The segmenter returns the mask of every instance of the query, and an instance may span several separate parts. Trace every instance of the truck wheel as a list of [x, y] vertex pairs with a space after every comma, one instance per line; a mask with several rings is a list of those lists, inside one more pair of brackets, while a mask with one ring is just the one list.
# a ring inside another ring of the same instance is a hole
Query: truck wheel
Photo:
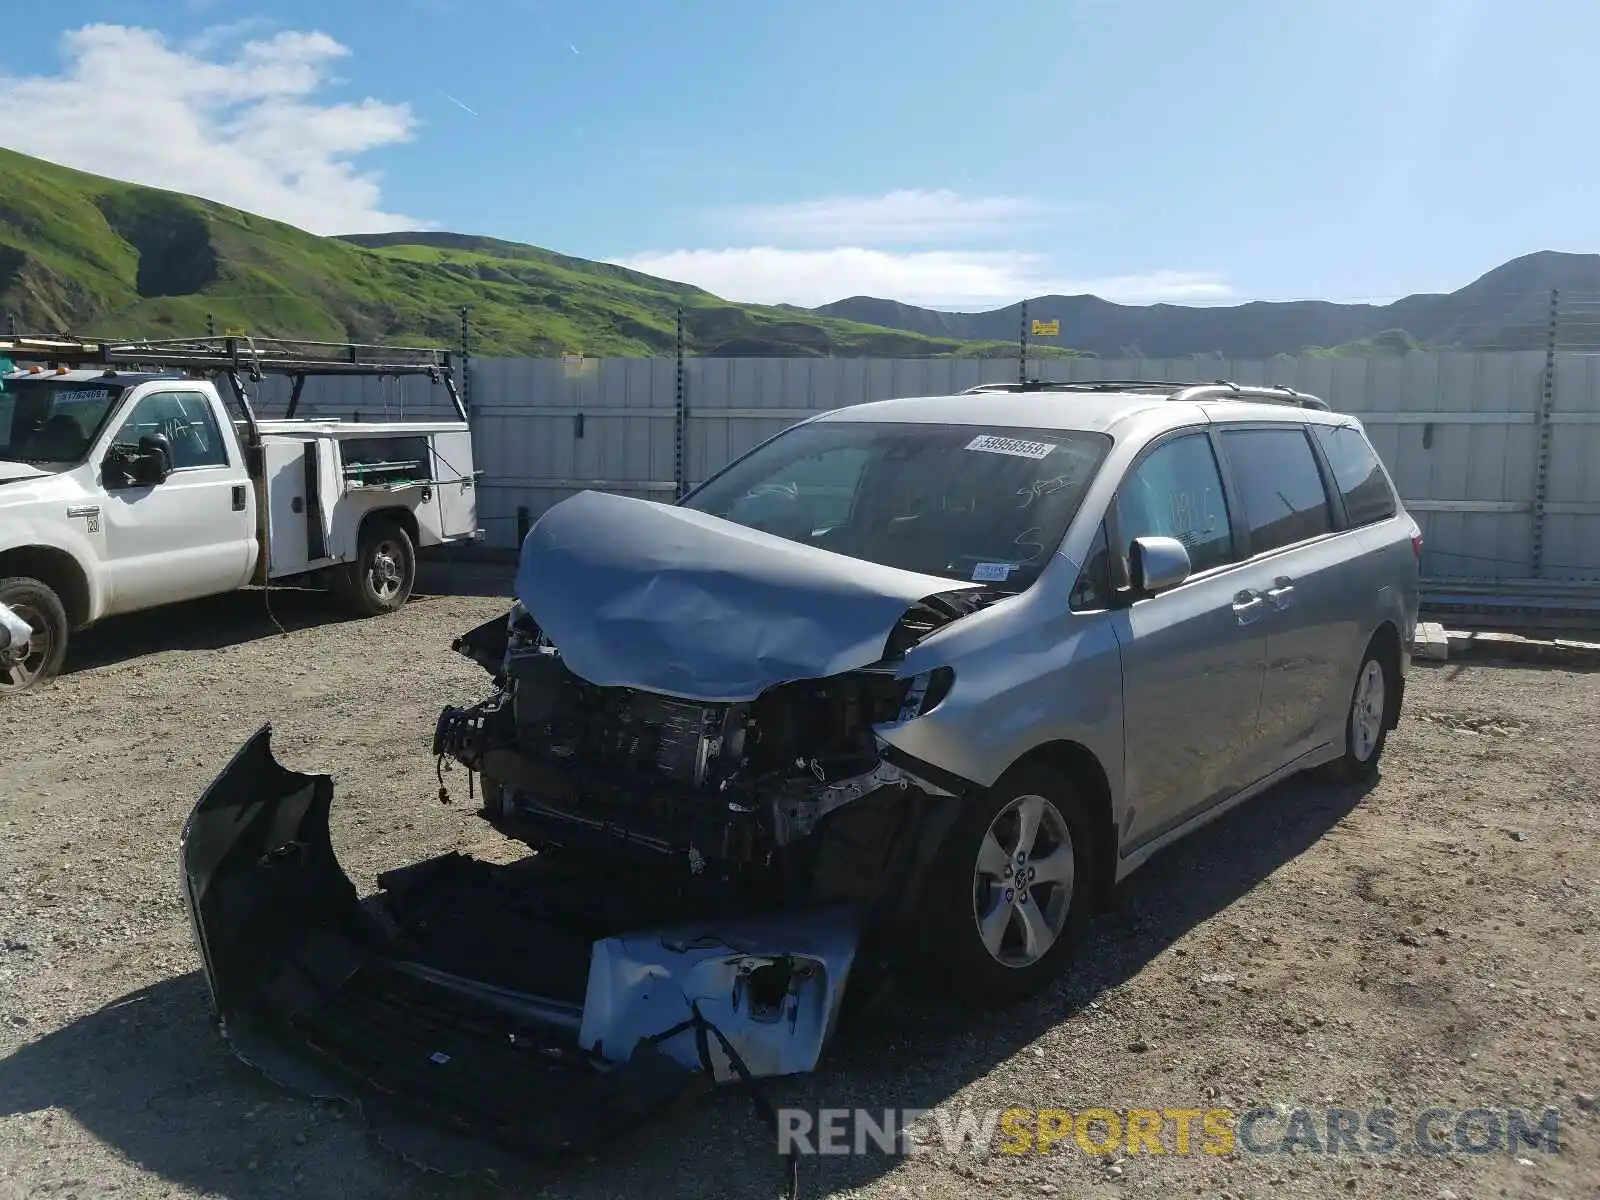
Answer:
[[345, 565], [336, 577], [336, 590], [346, 607], [361, 616], [376, 616], [397, 610], [406, 603], [414, 587], [416, 568], [415, 550], [410, 536], [399, 523], [387, 520], [368, 520], [361, 529], [356, 562]]
[[33, 631], [27, 655], [16, 659], [5, 651], [0, 651], [0, 696], [23, 692], [56, 676], [60, 671], [65, 657], [70, 627], [63, 604], [54, 590], [41, 581], [26, 577], [0, 578], [0, 600], [28, 624]]

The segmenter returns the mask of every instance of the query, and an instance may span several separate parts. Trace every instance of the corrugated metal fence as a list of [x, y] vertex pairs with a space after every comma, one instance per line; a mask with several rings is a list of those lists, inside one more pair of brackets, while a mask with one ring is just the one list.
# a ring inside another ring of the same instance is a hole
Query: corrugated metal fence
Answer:
[[[1553, 584], [1600, 580], [1600, 475], [1587, 469], [1600, 458], [1600, 362], [1593, 354], [1528, 352], [1417, 354], [1382, 359], [1280, 358], [1266, 361], [1073, 359], [1029, 363], [1029, 374], [1049, 379], [1229, 379], [1237, 383], [1282, 383], [1323, 397], [1336, 410], [1359, 415], [1425, 532], [1425, 575], [1475, 585], [1538, 579]], [[519, 509], [533, 519], [554, 502], [586, 487], [670, 500], [682, 482], [693, 485], [765, 437], [814, 412], [875, 399], [954, 392], [981, 382], [1016, 380], [1016, 360], [689, 359], [669, 360], [473, 360], [470, 396], [481, 482], [480, 515], [491, 546], [515, 546]], [[346, 389], [358, 385], [368, 412], [447, 413], [441, 393], [424, 383], [317, 382], [307, 388], [307, 407], [336, 413], [359, 398]]]

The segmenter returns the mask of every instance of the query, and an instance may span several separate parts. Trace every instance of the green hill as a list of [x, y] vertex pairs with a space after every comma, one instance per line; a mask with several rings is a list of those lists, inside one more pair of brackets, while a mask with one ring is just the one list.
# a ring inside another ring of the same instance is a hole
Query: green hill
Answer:
[[0, 312], [12, 314], [23, 331], [133, 336], [196, 334], [205, 331], [209, 314], [219, 331], [237, 327], [257, 334], [344, 341], [457, 344], [461, 307], [470, 306], [473, 351], [480, 355], [541, 356], [569, 353], [636, 356], [672, 353], [676, 310], [681, 304], [691, 353], [729, 356], [856, 356], [915, 357], [1013, 354], [1013, 344], [933, 337], [817, 315], [792, 307], [731, 304], [695, 287], [515, 243], [453, 234], [423, 233], [326, 238], [208, 201], [110, 180], [0, 149]]

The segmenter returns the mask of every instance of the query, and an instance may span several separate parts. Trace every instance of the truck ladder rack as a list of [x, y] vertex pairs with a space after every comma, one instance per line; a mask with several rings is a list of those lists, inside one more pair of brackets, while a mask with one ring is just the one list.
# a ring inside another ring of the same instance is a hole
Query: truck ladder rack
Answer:
[[464, 422], [469, 416], [453, 381], [451, 352], [444, 349], [327, 342], [228, 335], [169, 339], [84, 339], [68, 336], [13, 335], [0, 340], [0, 355], [18, 361], [61, 366], [122, 368], [226, 375], [255, 429], [254, 415], [243, 395], [242, 376], [258, 382], [268, 374], [291, 378], [292, 391], [286, 418], [294, 418], [307, 377], [389, 377], [424, 376], [445, 386], [458, 416]]

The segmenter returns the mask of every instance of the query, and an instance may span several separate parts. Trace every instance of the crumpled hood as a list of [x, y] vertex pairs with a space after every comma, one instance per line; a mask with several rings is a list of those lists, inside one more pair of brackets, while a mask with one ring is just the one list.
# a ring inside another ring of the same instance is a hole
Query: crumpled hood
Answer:
[[561, 653], [570, 671], [598, 686], [623, 686], [710, 702], [751, 700], [775, 683], [824, 677], [871, 664], [883, 656], [887, 639], [909, 607], [928, 596], [964, 590], [974, 585], [873, 564], [804, 545], [692, 510], [588, 490], [555, 505], [534, 525], [524, 542], [515, 588], [519, 601]]

